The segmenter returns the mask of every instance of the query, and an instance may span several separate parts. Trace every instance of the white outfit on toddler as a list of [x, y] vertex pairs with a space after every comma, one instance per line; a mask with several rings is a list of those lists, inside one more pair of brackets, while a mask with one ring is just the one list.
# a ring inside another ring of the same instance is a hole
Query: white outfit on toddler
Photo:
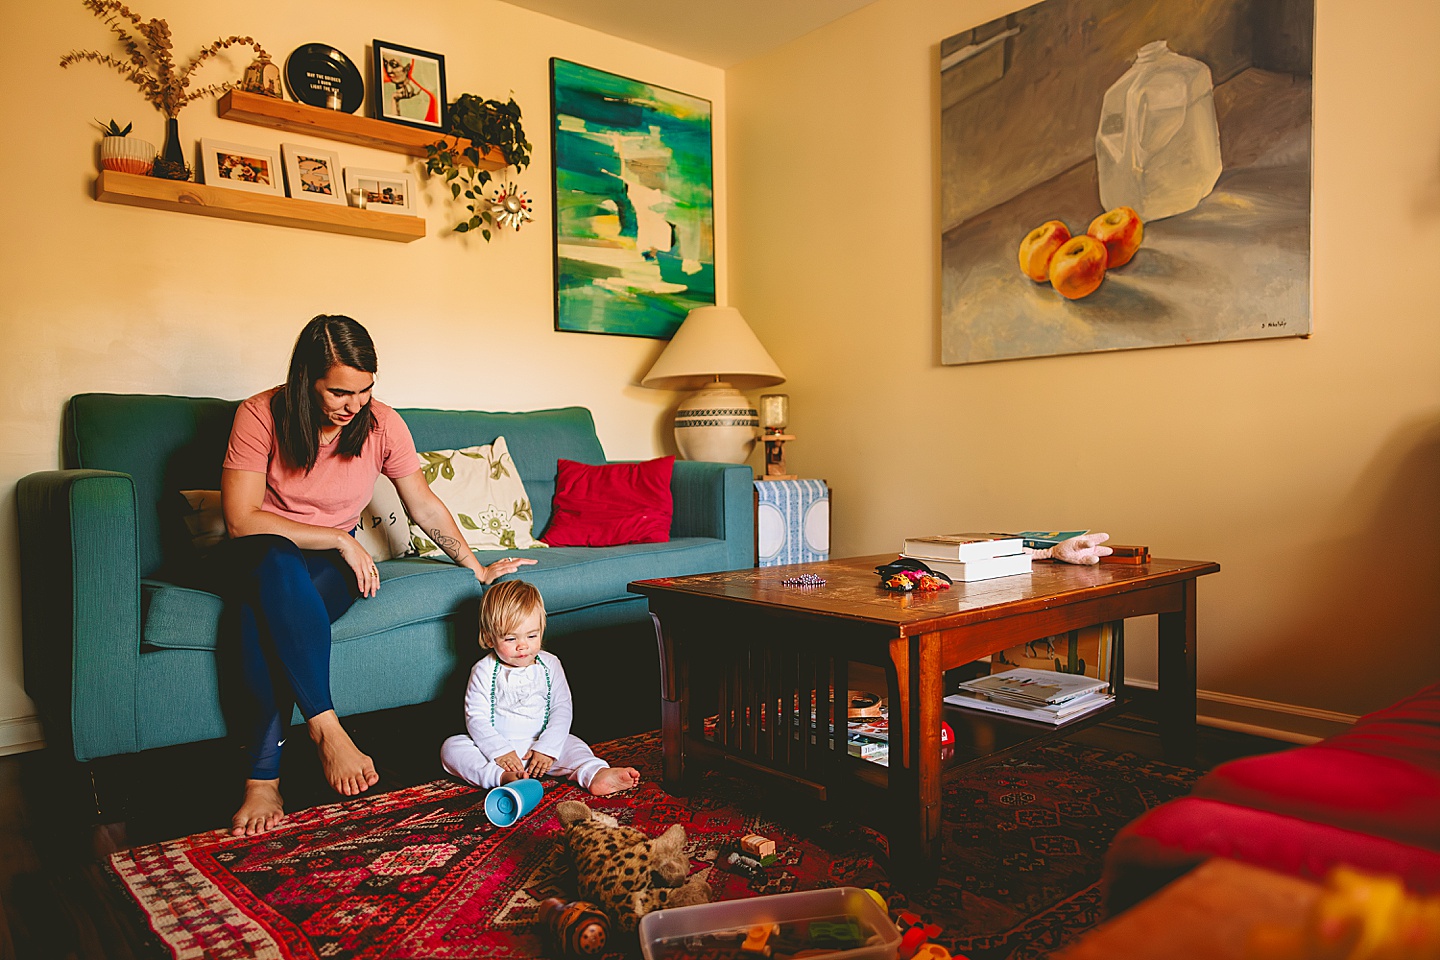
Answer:
[[571, 694], [560, 659], [542, 649], [532, 665], [518, 668], [505, 664], [492, 651], [472, 668], [465, 697], [466, 733], [452, 736], [443, 743], [440, 754], [444, 770], [477, 786], [488, 789], [500, 786], [504, 771], [493, 759], [512, 751], [522, 760], [531, 749], [556, 759], [546, 775], [574, 780], [582, 788], [587, 789], [597, 772], [608, 767], [583, 741], [569, 733], [573, 715]]

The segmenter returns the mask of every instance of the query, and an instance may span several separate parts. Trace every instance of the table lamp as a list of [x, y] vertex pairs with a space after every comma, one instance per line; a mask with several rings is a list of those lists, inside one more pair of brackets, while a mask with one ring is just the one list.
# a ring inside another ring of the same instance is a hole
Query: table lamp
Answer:
[[676, 446], [682, 459], [734, 463], [745, 463], [753, 448], [759, 428], [758, 412], [740, 390], [781, 384], [785, 377], [736, 308], [706, 305], [692, 310], [641, 383], [646, 387], [665, 389], [699, 389], [680, 403], [674, 418]]

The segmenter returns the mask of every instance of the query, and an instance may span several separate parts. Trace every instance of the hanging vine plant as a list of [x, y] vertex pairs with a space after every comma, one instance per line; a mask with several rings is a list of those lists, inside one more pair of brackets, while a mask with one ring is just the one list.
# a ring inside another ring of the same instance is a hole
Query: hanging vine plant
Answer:
[[[461, 150], [457, 139], [446, 139], [427, 145], [427, 173], [443, 177], [449, 185], [454, 200], [463, 202], [470, 215], [455, 225], [454, 231], [462, 233], [478, 230], [487, 241], [491, 239], [491, 228], [497, 226], [495, 217], [497, 210], [493, 199], [486, 196], [485, 188], [493, 179], [492, 172], [478, 167], [482, 155], [492, 149], [500, 151], [508, 165], [520, 170], [529, 165], [531, 146], [524, 133], [520, 108], [512, 98], [506, 103], [464, 93], [448, 107], [446, 135], [466, 139], [470, 143]], [[512, 221], [517, 230], [520, 222]]]

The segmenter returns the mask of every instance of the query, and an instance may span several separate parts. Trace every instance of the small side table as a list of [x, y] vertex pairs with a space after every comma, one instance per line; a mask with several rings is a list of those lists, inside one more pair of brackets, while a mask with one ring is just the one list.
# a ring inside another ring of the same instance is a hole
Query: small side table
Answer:
[[809, 479], [755, 480], [755, 514], [756, 566], [766, 566], [828, 560], [830, 543], [830, 491], [825, 481]]

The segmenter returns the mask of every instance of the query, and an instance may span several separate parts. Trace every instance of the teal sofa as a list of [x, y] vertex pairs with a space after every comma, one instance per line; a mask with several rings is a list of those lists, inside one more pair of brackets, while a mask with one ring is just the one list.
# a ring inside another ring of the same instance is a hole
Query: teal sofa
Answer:
[[[83, 394], [72, 398], [63, 417], [63, 469], [27, 475], [18, 484], [25, 688], [40, 710], [47, 742], [83, 761], [226, 736], [221, 660], [234, 645], [220, 642], [229, 624], [218, 596], [176, 584], [197, 557], [184, 525], [180, 489], [215, 489], [237, 401], [152, 395]], [[520, 575], [538, 585], [548, 605], [547, 641], [581, 645], [587, 631], [628, 624], [651, 630], [646, 600], [626, 591], [631, 580], [753, 566], [752, 476], [746, 466], [680, 461], [673, 474], [674, 515], [670, 542], [606, 547], [519, 550], [539, 561]], [[377, 597], [358, 601], [333, 627], [332, 695], [341, 716], [433, 701], [458, 681], [474, 658], [479, 585], [470, 572], [445, 561], [403, 558], [380, 563], [382, 587]], [[606, 460], [588, 409], [573, 407], [520, 413], [400, 409], [420, 450], [459, 448], [505, 438], [532, 502], [537, 536], [549, 520], [559, 458], [599, 464]], [[601, 683], [603, 678], [572, 675], [572, 686]], [[518, 551], [479, 551], [483, 563]]]

